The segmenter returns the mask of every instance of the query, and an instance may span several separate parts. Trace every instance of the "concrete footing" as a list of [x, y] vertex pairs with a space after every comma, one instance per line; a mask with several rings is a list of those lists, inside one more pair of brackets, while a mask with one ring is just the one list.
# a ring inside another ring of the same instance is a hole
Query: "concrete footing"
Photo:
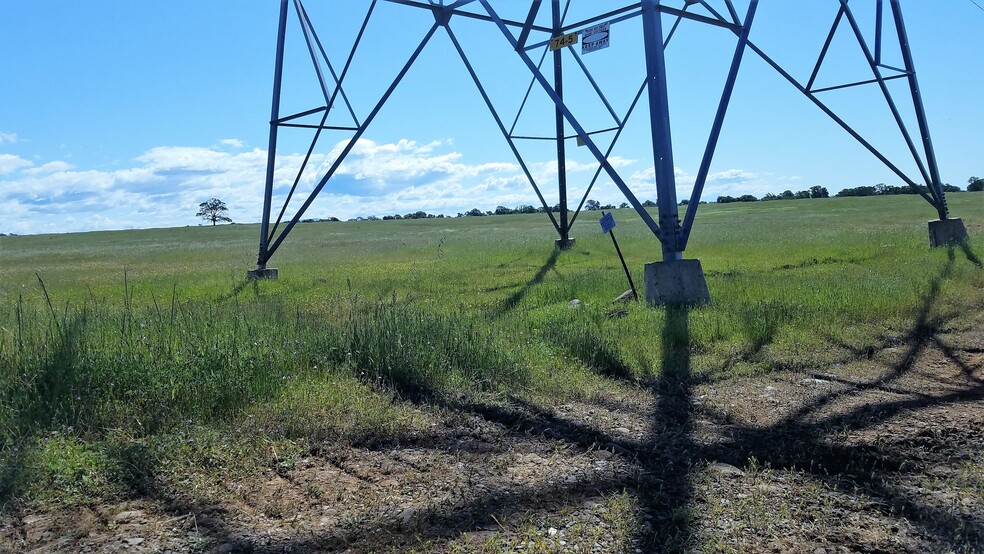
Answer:
[[962, 219], [956, 218], [955, 219], [935, 220], [928, 222], [930, 245], [933, 248], [953, 245], [968, 242], [968, 235]]
[[248, 271], [247, 278], [257, 280], [265, 280], [263, 279], [278, 280], [278, 272], [277, 268], [265, 268], [263, 269], [259, 269]]
[[656, 305], [697, 305], [710, 303], [710, 296], [705, 277], [699, 260], [682, 260], [655, 262], [645, 264], [645, 298], [648, 303]]
[[576, 242], [574, 238], [569, 237], [566, 239], [556, 239], [555, 244], [558, 249], [563, 250], [568, 250], [572, 248]]

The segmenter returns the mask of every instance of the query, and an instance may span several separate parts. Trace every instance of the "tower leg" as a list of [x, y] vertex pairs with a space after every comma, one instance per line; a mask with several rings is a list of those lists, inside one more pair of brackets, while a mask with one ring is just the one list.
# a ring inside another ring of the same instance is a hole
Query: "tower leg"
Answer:
[[286, 29], [288, 16], [288, 0], [282, 0], [280, 10], [272, 101], [267, 166], [264, 187], [264, 195], [263, 212], [261, 220], [259, 250], [256, 269], [247, 273], [248, 278], [277, 278], [277, 269], [268, 269], [266, 265], [270, 255], [268, 248], [273, 185], [275, 169], [278, 125], [277, 121], [279, 118]]
[[684, 243], [681, 239], [681, 224], [678, 211], [670, 124], [663, 37], [659, 8], [660, 0], [642, 0], [642, 18], [645, 44], [651, 131], [657, 196], [657, 204], [661, 234], [663, 261], [648, 263], [645, 267], [645, 298], [650, 304], [667, 305], [689, 305], [706, 304], [710, 302], [710, 297], [700, 260], [683, 260]]
[[[557, 247], [564, 251], [573, 247], [574, 241], [569, 235], [570, 231], [570, 223], [568, 211], [566, 161], [565, 126], [565, 116], [561, 108], [555, 107], [555, 119], [558, 179], [559, 215], [560, 238], [556, 242]], [[553, 51], [554, 79], [554, 90], [562, 102], [564, 97], [563, 78], [563, 65], [562, 60], [563, 48]], [[552, 21], [554, 29], [554, 36], [560, 34], [562, 19], [560, 0], [552, 0]]]

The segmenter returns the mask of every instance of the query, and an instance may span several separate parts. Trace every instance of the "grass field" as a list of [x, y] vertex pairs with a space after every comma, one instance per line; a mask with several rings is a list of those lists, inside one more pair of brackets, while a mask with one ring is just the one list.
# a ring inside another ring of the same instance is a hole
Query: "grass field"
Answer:
[[[301, 224], [270, 263], [281, 271], [279, 281], [250, 282], [244, 276], [255, 262], [258, 226], [238, 225], [0, 238], [0, 501], [5, 511], [76, 505], [164, 490], [192, 490], [217, 475], [232, 479], [299, 457], [322, 444], [398, 441], [434, 424], [440, 407], [450, 402], [516, 401], [547, 408], [597, 398], [672, 378], [692, 383], [726, 383], [733, 379], [828, 366], [848, 351], [863, 352], [910, 332], [913, 320], [963, 321], [984, 309], [984, 194], [950, 194], [951, 213], [963, 219], [972, 238], [967, 247], [929, 250], [926, 227], [934, 212], [920, 199], [907, 196], [784, 201], [702, 206], [687, 254], [702, 261], [714, 303], [686, 310], [611, 304], [628, 287], [610, 240], [600, 232], [593, 213], [583, 213], [574, 229], [577, 245], [565, 253], [553, 250], [555, 235], [544, 215], [522, 215], [444, 219]], [[618, 239], [639, 287], [644, 263], [660, 259], [659, 245], [630, 210], [615, 210]]]

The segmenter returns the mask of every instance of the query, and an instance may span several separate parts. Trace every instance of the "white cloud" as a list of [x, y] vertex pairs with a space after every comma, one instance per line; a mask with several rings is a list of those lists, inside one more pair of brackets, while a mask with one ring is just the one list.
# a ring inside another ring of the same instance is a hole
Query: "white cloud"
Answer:
[[[258, 150], [233, 154], [206, 148], [184, 147], [158, 147], [150, 150], [138, 158], [134, 167], [111, 171], [77, 170], [64, 161], [53, 161], [0, 180], [0, 202], [5, 208], [5, 232], [32, 233], [51, 231], [74, 231], [171, 226], [195, 223], [194, 215], [197, 204], [210, 196], [222, 197], [230, 206], [237, 205], [240, 219], [259, 218], [266, 154]], [[11, 170], [32, 164], [15, 156], [0, 157], [0, 165]]]
[[224, 139], [219, 141], [219, 144], [230, 147], [235, 148], [242, 148], [246, 145], [242, 140], [236, 139]]
[[[158, 146], [137, 157], [131, 167], [108, 171], [81, 170], [64, 161], [51, 161], [35, 167], [31, 162], [10, 154], [0, 155], [0, 207], [5, 215], [3, 232], [32, 233], [177, 226], [201, 223], [194, 215], [200, 202], [214, 196], [228, 204], [230, 217], [240, 223], [260, 220], [267, 159], [265, 150], [227, 151], [219, 144], [214, 147]], [[474, 208], [489, 210], [498, 206], [541, 205], [517, 163], [494, 162], [469, 163], [447, 140], [421, 144], [408, 139], [385, 144], [364, 139], [357, 142], [336, 175], [302, 217], [309, 218], [335, 216], [343, 219], [371, 215], [403, 214], [420, 210], [453, 215]], [[770, 176], [731, 168], [709, 176], [704, 197], [712, 200], [721, 194], [761, 194], [767, 191]], [[286, 217], [290, 217], [310, 193], [315, 183], [348, 142], [340, 142], [327, 154], [312, 155]], [[610, 162], [625, 174], [627, 184], [640, 200], [656, 199], [652, 167], [628, 173], [635, 160], [613, 157]], [[304, 158], [303, 154], [279, 155], [276, 171], [274, 211], [278, 212]], [[587, 161], [570, 161], [569, 201], [576, 206], [597, 164]], [[530, 163], [548, 204], [557, 203], [556, 161]], [[605, 203], [621, 203], [625, 198], [603, 172], [589, 197]], [[678, 198], [689, 198], [694, 177], [677, 167]]]
[[[777, 193], [776, 177], [770, 173], [756, 173], [741, 169], [734, 168], [711, 173], [707, 176], [701, 197], [707, 201], [714, 201], [718, 196], [750, 194], [760, 196], [768, 192]], [[653, 166], [634, 172], [625, 180], [627, 184], [640, 200], [648, 198], [656, 199], [655, 170]], [[695, 175], [679, 167], [674, 167], [674, 176], [678, 200], [690, 199], [696, 179]], [[782, 183], [791, 178], [784, 177], [779, 179]]]
[[707, 181], [711, 183], [720, 184], [738, 184], [753, 181], [759, 177], [752, 173], [739, 169], [730, 169], [723, 171], [714, 173], [708, 175]]
[[[491, 173], [519, 171], [516, 164], [496, 162], [473, 165], [460, 163], [461, 154], [453, 151], [435, 155], [434, 150], [443, 144], [438, 141], [421, 146], [413, 140], [402, 139], [396, 143], [382, 144], [366, 139], [359, 139], [337, 171], [335, 175], [347, 176], [362, 183], [367, 192], [378, 194], [431, 182], [444, 182], [477, 177]], [[350, 141], [340, 141], [317, 167], [317, 177], [321, 177], [339, 157]]]
[[[247, 222], [260, 219], [267, 153], [258, 149], [242, 152], [226, 152], [218, 148], [186, 147], [156, 147], [139, 156], [132, 167], [109, 171], [80, 170], [63, 161], [54, 161], [0, 180], [0, 203], [9, 216], [3, 232], [30, 233], [174, 226], [200, 223], [194, 216], [199, 201], [215, 196], [228, 204], [233, 220]], [[491, 209], [498, 205], [539, 204], [533, 191], [515, 163], [496, 162], [468, 164], [445, 140], [421, 144], [406, 139], [386, 145], [363, 139], [355, 145], [339, 171], [303, 217], [350, 217], [422, 211], [451, 214], [473, 208]], [[292, 214], [311, 191], [320, 166], [322, 174], [329, 160], [334, 159], [346, 143], [338, 143], [329, 155], [313, 155], [287, 215]], [[280, 207], [303, 159], [301, 154], [279, 155], [276, 176], [275, 211]], [[31, 166], [30, 162], [9, 154], [3, 161], [10, 171]]]
[[71, 170], [74, 166], [63, 161], [52, 161], [44, 164], [38, 167], [33, 167], [22, 172], [27, 175], [41, 175]]
[[31, 167], [33, 163], [16, 155], [10, 154], [0, 154], [0, 175], [12, 173], [22, 168]]
[[18, 142], [17, 134], [13, 133], [0, 132], [0, 145], [5, 144], [14, 144]]

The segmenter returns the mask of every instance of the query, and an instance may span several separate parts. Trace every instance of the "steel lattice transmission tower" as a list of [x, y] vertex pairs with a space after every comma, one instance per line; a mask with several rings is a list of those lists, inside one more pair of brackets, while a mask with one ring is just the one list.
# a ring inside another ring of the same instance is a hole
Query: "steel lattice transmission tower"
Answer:
[[[525, 19], [504, 19], [493, 4], [505, 8], [500, 0], [372, 0], [350, 51], [328, 54], [301, 0], [281, 0], [267, 167], [257, 269], [249, 273], [254, 277], [276, 277], [276, 270], [266, 265], [332, 177], [436, 34], [445, 32], [559, 236], [556, 246], [567, 249], [573, 242], [570, 232], [593, 185], [602, 173], [614, 183], [661, 244], [662, 261], [646, 265], [646, 298], [653, 303], [707, 302], [709, 297], [699, 261], [683, 259], [742, 62], [747, 54], [757, 55], [934, 208], [940, 219], [930, 222], [930, 242], [934, 246], [967, 240], [962, 220], [950, 219], [910, 49], [899, 0], [875, 0], [874, 36], [865, 35], [848, 0], [828, 0], [834, 19], [808, 81], [799, 80], [752, 40], [758, 0], [748, 0], [740, 14], [732, 0], [640, 0], [611, 10], [607, 2], [603, 10], [574, 22], [565, 21], [572, 0], [531, 0]], [[677, 197], [664, 52], [678, 26], [682, 21], [725, 29], [737, 38], [687, 209], [681, 215]], [[454, 30], [457, 23], [465, 21], [490, 25], [527, 70], [532, 88], [544, 91], [553, 104], [554, 133], [547, 137], [556, 147], [559, 211], [554, 215], [520, 150], [519, 142], [530, 137], [519, 136], [501, 115]], [[355, 67], [352, 61], [367, 28], [373, 23], [379, 2], [433, 13], [433, 24], [369, 112], [360, 118], [350, 103], [344, 87], [353, 74], [372, 69]], [[644, 48], [645, 78], [626, 113], [617, 113], [572, 45], [580, 42], [582, 50], [604, 46], [611, 28], [639, 17]], [[904, 172], [824, 101], [824, 92], [853, 87], [874, 87], [886, 103], [917, 170], [915, 176]], [[657, 195], [657, 219], [652, 217], [608, 158], [639, 102], [648, 105], [650, 137]], [[319, 81], [323, 102], [299, 113], [282, 114], [280, 107], [287, 23], [293, 10]], [[283, 127], [308, 128], [314, 134], [309, 148], [277, 217], [272, 217], [278, 131]], [[834, 36], [839, 30], [856, 39], [871, 77], [818, 88], [816, 79], [827, 59]], [[300, 206], [285, 220], [289, 204], [324, 130], [345, 132], [349, 139]], [[584, 75], [615, 124], [605, 129], [589, 129], [565, 98], [565, 76], [573, 71]], [[566, 146], [570, 138], [585, 146], [600, 166], [576, 209], [570, 210], [567, 187]], [[902, 68], [883, 63], [882, 52], [890, 38], [897, 42]], [[352, 125], [325, 125], [330, 110], [341, 107], [352, 115]], [[909, 85], [903, 99], [893, 97], [887, 82], [902, 79]], [[916, 125], [913, 133], [900, 113], [901, 104], [910, 104]], [[305, 118], [320, 116], [320, 123], [300, 123]], [[607, 146], [601, 143], [601, 136], [613, 137]]]

